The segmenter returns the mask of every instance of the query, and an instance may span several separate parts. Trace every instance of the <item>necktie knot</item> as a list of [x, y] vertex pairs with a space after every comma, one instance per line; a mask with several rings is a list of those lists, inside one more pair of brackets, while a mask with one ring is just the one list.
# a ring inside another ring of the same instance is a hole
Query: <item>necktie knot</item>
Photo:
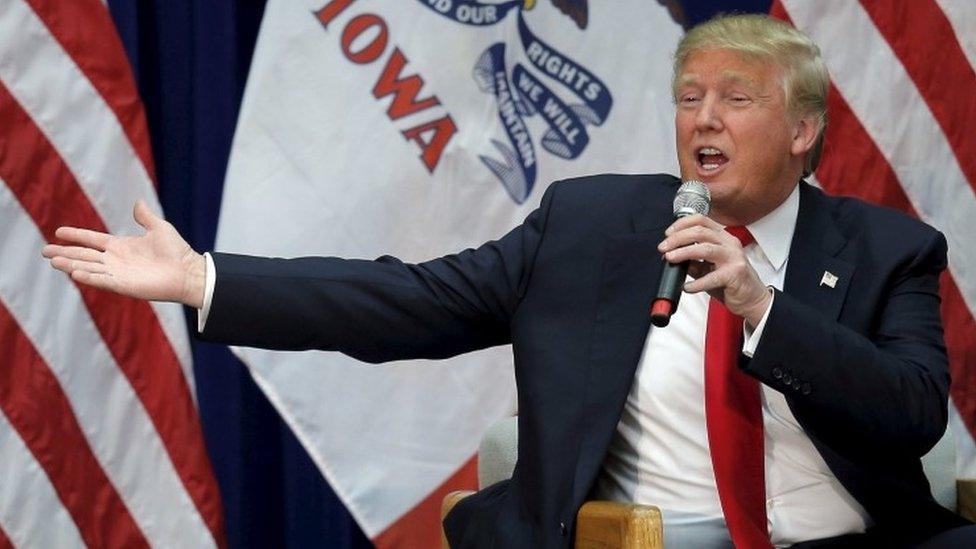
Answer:
[[738, 239], [743, 247], [755, 242], [755, 238], [747, 228], [743, 226], [730, 226], [725, 228], [725, 231], [734, 236]]

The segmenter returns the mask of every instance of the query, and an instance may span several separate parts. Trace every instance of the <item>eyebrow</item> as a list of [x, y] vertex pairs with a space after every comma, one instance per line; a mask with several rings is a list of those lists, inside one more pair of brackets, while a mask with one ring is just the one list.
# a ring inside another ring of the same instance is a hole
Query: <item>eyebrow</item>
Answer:
[[[740, 72], [729, 70], [722, 71], [722, 80], [735, 84], [742, 84], [747, 85], [757, 90], [761, 87], [759, 82], [755, 79], [747, 76]], [[677, 80], [676, 87], [696, 84], [699, 80], [698, 76], [685, 74], [680, 76]]]
[[697, 77], [690, 75], [682, 74], [676, 79], [675, 83], [675, 87], [680, 87], [696, 83], [698, 79]]
[[731, 83], [738, 84], [743, 84], [758, 90], [761, 86], [757, 80], [742, 73], [730, 70], [724, 70], [722, 74], [723, 79]]

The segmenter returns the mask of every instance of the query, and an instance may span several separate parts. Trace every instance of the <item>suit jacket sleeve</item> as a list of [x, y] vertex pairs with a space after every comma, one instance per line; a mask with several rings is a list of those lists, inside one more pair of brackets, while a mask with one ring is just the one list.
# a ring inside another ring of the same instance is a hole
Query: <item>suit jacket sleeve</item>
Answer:
[[[765, 383], [784, 392], [794, 414], [811, 436], [832, 447], [868, 452], [889, 452], [893, 449], [902, 455], [918, 457], [926, 452], [939, 440], [946, 427], [949, 374], [940, 316], [939, 275], [946, 265], [946, 245], [944, 237], [934, 230], [927, 230], [924, 241], [916, 246], [887, 278], [869, 327], [862, 333], [825, 316], [788, 294], [777, 293], [761, 340], [754, 356], [744, 368]], [[795, 378], [793, 385], [784, 387], [786, 373]]]
[[201, 338], [221, 343], [281, 350], [335, 350], [367, 362], [421, 358], [436, 359], [510, 342], [509, 320], [526, 286], [535, 254], [542, 238], [555, 184], [544, 195], [541, 205], [519, 226], [500, 239], [472, 249], [419, 264], [407, 264], [387, 255], [372, 261], [321, 257], [285, 259], [214, 253], [217, 277], [209, 318]]

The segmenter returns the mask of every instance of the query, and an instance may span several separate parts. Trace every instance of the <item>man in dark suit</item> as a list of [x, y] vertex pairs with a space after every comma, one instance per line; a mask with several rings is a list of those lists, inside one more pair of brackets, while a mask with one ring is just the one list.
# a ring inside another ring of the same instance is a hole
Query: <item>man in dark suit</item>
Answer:
[[[502, 238], [472, 250], [411, 266], [389, 256], [369, 261], [328, 258], [275, 259], [193, 252], [169, 225], [138, 204], [135, 217], [149, 231], [141, 238], [122, 238], [66, 227], [57, 235], [78, 246], [48, 246], [45, 255], [80, 282], [147, 299], [175, 300], [202, 310], [202, 336], [210, 340], [275, 349], [337, 350], [368, 362], [448, 356], [496, 345], [512, 343], [519, 394], [519, 461], [512, 479], [489, 487], [459, 504], [444, 523], [449, 539], [457, 547], [564, 547], [570, 544], [577, 510], [590, 495], [656, 503], [665, 510], [665, 531], [684, 531], [693, 546], [849, 545], [921, 543], [943, 531], [964, 540], [963, 521], [934, 503], [918, 461], [945, 430], [949, 379], [939, 314], [938, 277], [946, 262], [946, 242], [936, 230], [901, 215], [850, 199], [830, 198], [799, 179], [816, 168], [825, 120], [827, 77], [815, 45], [789, 26], [758, 15], [716, 19], [688, 33], [678, 48], [675, 73], [676, 131], [682, 178], [703, 180], [712, 195], [711, 216], [693, 215], [672, 223], [671, 202], [680, 180], [671, 176], [593, 176], [553, 184], [524, 223]], [[662, 252], [670, 262], [692, 261], [682, 305], [668, 329], [650, 329], [648, 307], [660, 276]], [[713, 372], [726, 366], [712, 358], [719, 317], [745, 336], [732, 335], [736, 364], [719, 381], [741, 389], [743, 409], [714, 400]], [[753, 443], [729, 450], [747, 430]], [[740, 420], [743, 431], [718, 428]]]

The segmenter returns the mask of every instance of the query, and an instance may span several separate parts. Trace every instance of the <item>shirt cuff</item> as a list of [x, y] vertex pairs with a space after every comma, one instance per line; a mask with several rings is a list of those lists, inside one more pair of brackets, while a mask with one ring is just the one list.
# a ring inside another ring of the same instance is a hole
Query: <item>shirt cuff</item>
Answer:
[[208, 252], [203, 254], [206, 261], [205, 276], [205, 293], [202, 307], [198, 311], [198, 333], [203, 333], [211, 306], [216, 280], [216, 276], [215, 265], [211, 254]]
[[775, 292], [772, 292], [772, 297], [766, 310], [760, 321], [754, 329], [751, 329], [746, 321], [743, 321], [744, 331], [743, 330], [744, 338], [742, 353], [748, 357], [752, 358], [759, 343], [766, 323], [770, 313], [775, 296]]

